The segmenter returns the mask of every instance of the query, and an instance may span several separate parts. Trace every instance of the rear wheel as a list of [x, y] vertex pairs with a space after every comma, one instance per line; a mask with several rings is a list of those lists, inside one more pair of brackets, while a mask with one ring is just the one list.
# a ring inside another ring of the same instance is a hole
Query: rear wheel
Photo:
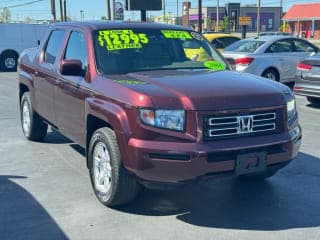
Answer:
[[97, 130], [93, 135], [90, 142], [88, 154], [90, 167], [90, 177], [92, 186], [96, 196], [100, 202], [107, 206], [113, 206], [122, 205], [131, 202], [136, 196], [139, 190], [140, 186], [134, 176], [132, 175], [125, 169], [121, 160], [121, 156], [114, 131], [105, 127]]
[[46, 135], [48, 126], [40, 117], [35, 111], [33, 111], [31, 99], [30, 94], [29, 92], [25, 92], [22, 97], [21, 100], [20, 109], [21, 123], [23, 132], [26, 138], [33, 141], [39, 141], [43, 139]]
[[320, 104], [320, 98], [312, 97], [307, 97], [307, 99], [310, 103], [315, 104]]
[[268, 78], [268, 79], [276, 81], [279, 81], [279, 73], [275, 70], [271, 68], [266, 70], [265, 70], [262, 75], [262, 77]]
[[17, 66], [18, 56], [15, 52], [9, 52], [2, 54], [2, 55], [0, 59], [0, 64], [1, 68], [5, 71], [15, 71], [17, 70]]

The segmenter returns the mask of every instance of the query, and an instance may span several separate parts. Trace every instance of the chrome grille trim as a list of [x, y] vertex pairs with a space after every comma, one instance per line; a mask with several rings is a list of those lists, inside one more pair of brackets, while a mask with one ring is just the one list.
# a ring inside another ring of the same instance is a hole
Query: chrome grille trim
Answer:
[[276, 112], [268, 112], [266, 113], [262, 113], [246, 115], [235, 116], [219, 117], [209, 117], [205, 128], [207, 132], [207, 137], [212, 138], [216, 137], [231, 136], [235, 136], [244, 134], [248, 134], [266, 132], [273, 132], [276, 128]]

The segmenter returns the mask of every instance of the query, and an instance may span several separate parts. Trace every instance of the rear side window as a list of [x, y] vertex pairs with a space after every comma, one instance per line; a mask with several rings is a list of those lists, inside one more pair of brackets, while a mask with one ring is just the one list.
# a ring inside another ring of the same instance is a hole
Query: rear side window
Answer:
[[296, 40], [293, 40], [295, 47], [295, 52], [316, 52], [316, 49], [313, 47], [308, 43], [304, 41], [299, 39], [294, 39]]
[[56, 59], [57, 55], [63, 46], [63, 42], [65, 37], [65, 31], [63, 30], [54, 30], [50, 35], [49, 41], [48, 41], [45, 52], [44, 57], [44, 62], [52, 64], [54, 64]]
[[226, 47], [238, 41], [239, 41], [239, 39], [234, 37], [224, 37], [222, 41], [223, 43], [224, 41], [225, 47]]
[[77, 32], [75, 31], [71, 33], [70, 36], [66, 50], [64, 59], [69, 60], [80, 60], [82, 63], [83, 70], [85, 70], [86, 69], [88, 60], [87, 59], [87, 48], [86, 41], [84, 36], [81, 32]]
[[219, 39], [215, 39], [211, 42], [213, 46], [217, 49], [221, 48], [225, 48], [225, 46], [221, 40]]

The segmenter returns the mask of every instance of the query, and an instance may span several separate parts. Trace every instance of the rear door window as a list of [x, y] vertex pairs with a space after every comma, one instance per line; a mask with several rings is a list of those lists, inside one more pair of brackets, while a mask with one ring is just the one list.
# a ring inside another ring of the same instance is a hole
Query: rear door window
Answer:
[[50, 37], [47, 44], [44, 56], [44, 62], [51, 64], [54, 64], [58, 54], [63, 46], [63, 42], [65, 38], [65, 30], [54, 30], [50, 35]]

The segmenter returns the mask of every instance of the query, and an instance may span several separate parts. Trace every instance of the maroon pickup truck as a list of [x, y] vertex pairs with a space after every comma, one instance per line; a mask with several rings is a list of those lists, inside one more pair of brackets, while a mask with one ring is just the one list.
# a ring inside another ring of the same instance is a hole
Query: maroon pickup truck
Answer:
[[232, 72], [222, 56], [198, 33], [186, 28], [159, 24], [106, 22], [82, 22], [53, 24], [39, 48], [26, 50], [19, 59], [19, 91], [22, 129], [26, 138], [37, 142], [46, 136], [48, 125], [59, 131], [85, 148], [92, 185], [98, 199], [108, 207], [127, 203], [134, 199], [142, 185], [153, 188], [169, 187], [222, 175], [240, 176], [255, 179], [262, 179], [271, 176], [296, 156], [301, 142], [301, 133], [293, 94], [289, 88], [279, 83], [251, 75]]

